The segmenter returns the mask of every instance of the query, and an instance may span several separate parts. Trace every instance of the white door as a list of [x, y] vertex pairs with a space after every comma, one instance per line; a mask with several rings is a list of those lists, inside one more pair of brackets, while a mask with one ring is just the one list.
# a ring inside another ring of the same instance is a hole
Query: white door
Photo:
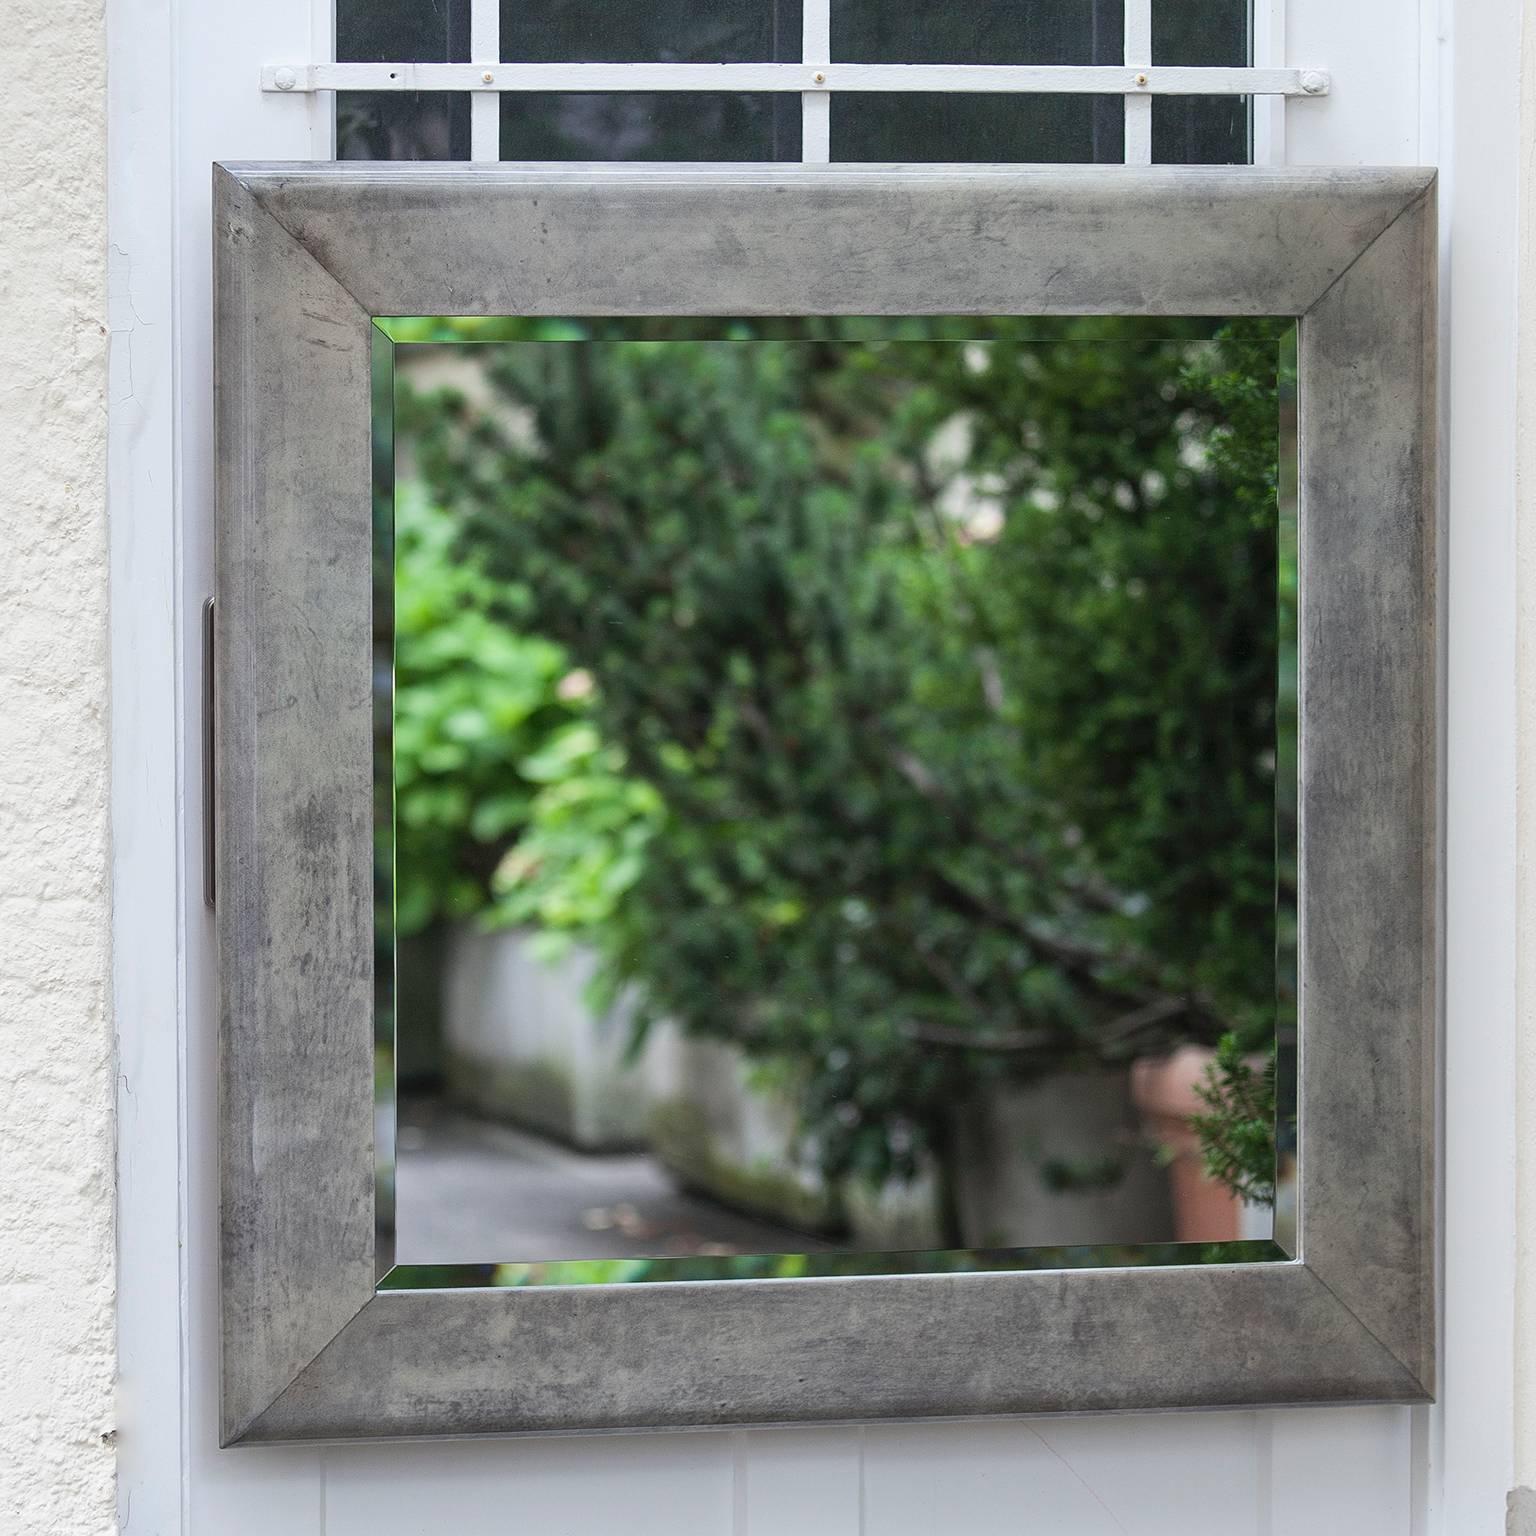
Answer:
[[[213, 932], [201, 895], [200, 604], [211, 588], [210, 161], [328, 157], [335, 145], [332, 96], [261, 91], [261, 66], [330, 59], [336, 33], [327, 0], [111, 0], [112, 494], [117, 1007], [120, 1033], [122, 1528], [162, 1536], [346, 1536], [486, 1530], [820, 1536], [1016, 1533], [1275, 1536], [1420, 1532], [1494, 1536], [1511, 1476], [1510, 1326], [1513, 1286], [1513, 335], [1518, 6], [1461, 5], [1452, 38], [1447, 0], [1257, 0], [1254, 60], [1329, 71], [1331, 95], [1256, 110], [1255, 155], [1281, 163], [1440, 163], [1445, 230], [1449, 658], [1445, 1344], [1441, 1405], [1433, 1409], [1359, 1408], [222, 1452], [215, 1448], [216, 1217]], [[423, 129], [355, 113], [342, 124], [374, 153], [399, 151], [424, 131], [441, 153], [498, 154], [498, 98], [482, 91]], [[820, 94], [749, 122], [768, 152], [824, 159], [846, 144], [892, 142], [908, 112], [849, 139]], [[1124, 112], [1114, 103], [1079, 124], [1099, 158], [1144, 158], [1152, 147], [1140, 101]], [[777, 57], [828, 59], [829, 0], [805, 0], [802, 30]], [[476, 62], [496, 60], [496, 6], [478, 0], [457, 24]], [[509, 143], [548, 144], [549, 119], [515, 118]], [[1129, 0], [1130, 47], [1139, 46], [1150, 5]], [[454, 0], [372, 9], [442, 17]], [[863, 0], [896, 28], [912, 6]], [[511, 13], [537, 23], [536, 0]]]

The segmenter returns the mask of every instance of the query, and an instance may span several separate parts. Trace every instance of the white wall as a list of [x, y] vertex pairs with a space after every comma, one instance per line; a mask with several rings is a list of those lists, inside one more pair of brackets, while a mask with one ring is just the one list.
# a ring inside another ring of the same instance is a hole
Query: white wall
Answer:
[[320, 103], [256, 92], [258, 64], [326, 54], [324, 0], [110, 0], [114, 389], [111, 436], [116, 884], [122, 1299], [121, 1506], [129, 1529], [164, 1536], [366, 1536], [497, 1523], [546, 1528], [826, 1536], [1039, 1530], [1064, 1536], [1210, 1530], [1257, 1536], [1495, 1535], [1512, 1475], [1510, 1342], [1513, 1285], [1514, 715], [1513, 253], [1517, 0], [1462, 0], [1450, 52], [1451, 0], [1260, 0], [1287, 38], [1291, 62], [1331, 69], [1334, 95], [1292, 105], [1286, 139], [1293, 162], [1442, 163], [1448, 274], [1450, 749], [1447, 1097], [1446, 1365], [1441, 1406], [1432, 1411], [1377, 1408], [548, 1441], [220, 1452], [214, 1446], [215, 1211], [211, 922], [199, 899], [196, 612], [211, 580], [207, 165], [212, 158], [324, 156], [330, 139]]
[[0, 237], [5, 259], [0, 347], [0, 441], [6, 448], [0, 487], [0, 1147], [0, 1528], [8, 1534], [103, 1531], [113, 1528], [113, 1247], [112, 1036], [109, 1009], [106, 434], [107, 354], [104, 39], [100, 6], [92, 0], [4, 0], [0, 7], [5, 66], [0, 94]]
[[1446, 638], [1445, 1023], [1442, 1056], [1442, 1353], [1440, 1405], [1427, 1419], [1424, 1458], [1431, 1529], [1454, 1535], [1500, 1529], [1504, 1493], [1514, 1480], [1513, 1437], [1515, 915], [1515, 328], [1521, 5], [1515, 0], [1459, 0], [1440, 9], [1450, 46], [1441, 79], [1442, 373], [1447, 415], [1441, 442], [1447, 532], [1442, 577]]
[[1522, 943], [1518, 976], [1516, 1226], [1518, 1249], [1515, 1349], [1514, 1478], [1521, 1487], [1521, 1524], [1511, 1529], [1536, 1532], [1536, 1423], [1536, 0], [1525, 0], [1522, 45], [1518, 233], [1519, 324], [1518, 329], [1518, 419], [1521, 426], [1517, 447], [1518, 721], [1518, 912]]

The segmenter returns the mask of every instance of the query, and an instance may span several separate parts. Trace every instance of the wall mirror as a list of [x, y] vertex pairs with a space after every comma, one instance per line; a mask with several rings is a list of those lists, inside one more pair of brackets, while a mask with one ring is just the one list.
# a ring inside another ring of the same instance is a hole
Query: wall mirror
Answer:
[[375, 324], [376, 676], [394, 688], [378, 707], [379, 1036], [382, 1188], [386, 1285], [588, 1283], [1280, 1258], [1294, 1249], [1295, 623], [1295, 321], [1130, 318], [381, 319]]
[[219, 504], [217, 900], [222, 944], [225, 1440], [506, 1432], [1422, 1397], [1432, 1389], [1431, 1098], [1435, 1006], [1434, 189], [1430, 172], [801, 168], [237, 166], [217, 172]]

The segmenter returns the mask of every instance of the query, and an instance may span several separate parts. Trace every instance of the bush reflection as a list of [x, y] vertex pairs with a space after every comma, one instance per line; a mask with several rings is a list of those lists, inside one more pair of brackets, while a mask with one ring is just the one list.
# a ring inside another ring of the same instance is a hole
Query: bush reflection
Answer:
[[398, 1252], [402, 1262], [520, 1260], [457, 1271], [469, 1283], [568, 1283], [743, 1274], [785, 1275], [1261, 1257], [1280, 1163], [1287, 1166], [1294, 1007], [1295, 542], [1282, 445], [1291, 375], [1275, 322], [929, 321], [394, 321], [393, 442], [380, 505], [393, 530], [392, 605], [380, 603], [380, 643], [392, 661], [393, 901], [399, 1011]]

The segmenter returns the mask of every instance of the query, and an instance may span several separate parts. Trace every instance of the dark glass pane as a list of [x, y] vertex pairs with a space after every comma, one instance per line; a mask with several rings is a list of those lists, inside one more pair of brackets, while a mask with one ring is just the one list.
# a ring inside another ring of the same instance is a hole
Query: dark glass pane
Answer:
[[[461, 93], [342, 92], [336, 97], [338, 159], [419, 160], [467, 159], [469, 155], [469, 99]], [[468, 60], [469, 0], [336, 0], [336, 58], [340, 61], [385, 62], [448, 62]]]
[[1153, 0], [1153, 64], [1164, 65], [1245, 67], [1249, 61], [1249, 6], [1246, 0]]
[[690, 161], [746, 161], [797, 160], [800, 155], [800, 99], [797, 94], [651, 93], [610, 92], [606, 93], [506, 93], [501, 100], [500, 157], [504, 160]]
[[337, 158], [343, 160], [467, 160], [469, 156], [469, 97], [467, 93], [385, 92], [353, 92], [337, 93]]
[[[1153, 109], [1153, 156], [1155, 163], [1240, 164], [1250, 160], [1250, 99], [1223, 97], [1157, 97]], [[1244, 0], [1167, 0], [1153, 5], [1153, 64], [1213, 67], [1244, 67], [1250, 62], [1249, 9]]]
[[950, 0], [833, 0], [831, 12], [832, 59], [849, 62], [1004, 64], [1013, 63], [1080, 65], [1123, 62], [1123, 0], [1001, 0], [985, 5], [959, 5]]
[[1158, 164], [1245, 164], [1249, 159], [1250, 97], [1190, 97], [1158, 96], [1153, 104], [1153, 161]]
[[831, 158], [835, 161], [959, 162], [1043, 162], [1066, 163], [1119, 162], [1123, 159], [1124, 129], [1121, 97], [915, 93], [849, 93], [833, 99], [831, 123]]
[[596, 0], [501, 0], [501, 58], [512, 62], [742, 62], [798, 60], [801, 55], [801, 0], [657, 0], [645, 5], [600, 3]]
[[470, 0], [336, 0], [336, 57], [338, 61], [411, 62], [443, 62], [468, 60]]

